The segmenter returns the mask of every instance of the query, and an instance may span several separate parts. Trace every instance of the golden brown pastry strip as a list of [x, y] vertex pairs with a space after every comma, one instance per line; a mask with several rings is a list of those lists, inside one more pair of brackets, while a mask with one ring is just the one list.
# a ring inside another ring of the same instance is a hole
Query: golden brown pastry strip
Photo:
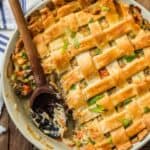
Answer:
[[118, 129], [112, 132], [111, 131], [112, 141], [114, 144], [115, 146], [116, 144], [116, 146], [119, 150], [128, 149], [132, 146], [131, 145], [129, 138], [126, 133], [124, 128], [122, 127]]
[[90, 86], [88, 86], [85, 90], [84, 88], [85, 95], [86, 93], [87, 98], [90, 98], [98, 94], [103, 92], [104, 91], [117, 85], [118, 83], [118, 79], [116, 79], [116, 77], [117, 75], [120, 79], [122, 83], [122, 78], [119, 77], [123, 77], [119, 75], [122, 74], [124, 75], [123, 80], [127, 79], [136, 73], [142, 70], [147, 66], [148, 66], [148, 62], [150, 62], [146, 59], [148, 58], [141, 58], [132, 62], [128, 65], [122, 69], [118, 75], [116, 74], [115, 74], [111, 76], [109, 76], [98, 82]]
[[[141, 94], [142, 93], [148, 92], [147, 91], [149, 88], [150, 90], [150, 84], [149, 86], [150, 80], [144, 79], [146, 80], [141, 81], [140, 83], [132, 84], [131, 85], [124, 88], [118, 92], [113, 94], [109, 96], [106, 96], [95, 103], [102, 106], [106, 109], [111, 112], [115, 107], [116, 106], [121, 102], [125, 101], [127, 99]], [[92, 114], [94, 113], [90, 111], [88, 107], [85, 107], [84, 111], [83, 111], [84, 113], [83, 114], [81, 110], [80, 113], [77, 113], [81, 116], [80, 117], [80, 119], [78, 119], [80, 123], [83, 123], [90, 120], [91, 119], [93, 118], [91, 116], [95, 117], [100, 115], [102, 113], [95, 113], [95, 115], [88, 115], [88, 116], [86, 115], [92, 113]], [[131, 111], [131, 115], [135, 118], [137, 117], [135, 116], [140, 116], [139, 115], [134, 114], [134, 112], [132, 113]], [[139, 112], [142, 113], [141, 111], [144, 111], [142, 110]], [[139, 88], [141, 89], [143, 90], [139, 90]], [[142, 100], [144, 97], [146, 96], [142, 97]], [[79, 116], [75, 116], [78, 118]], [[129, 106], [132, 107], [132, 106], [133, 105]], [[88, 117], [89, 116], [91, 117]]]
[[61, 7], [57, 10], [57, 17], [60, 18], [69, 14], [71, 14], [71, 12], [73, 12], [79, 9], [80, 9], [80, 5], [78, 1], [73, 1]]
[[143, 121], [142, 120], [138, 120], [134, 122], [133, 125], [132, 125], [126, 129], [126, 132], [129, 137], [132, 137], [137, 134], [146, 127]]
[[66, 91], [74, 84], [82, 79], [83, 77], [80, 71], [80, 69], [81, 68], [77, 67], [76, 68], [67, 74], [63, 76], [61, 80], [63, 87]]

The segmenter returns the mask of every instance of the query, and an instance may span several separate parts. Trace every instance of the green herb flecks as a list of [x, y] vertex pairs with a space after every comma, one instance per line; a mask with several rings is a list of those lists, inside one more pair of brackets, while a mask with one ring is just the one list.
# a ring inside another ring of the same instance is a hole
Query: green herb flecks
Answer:
[[73, 90], [77, 89], [76, 88], [76, 85], [74, 84], [73, 84], [70, 89]]
[[25, 70], [31, 69], [29, 68], [31, 67], [27, 64], [26, 64], [21, 67]]
[[74, 32], [72, 31], [70, 35], [72, 37], [70, 38], [75, 38], [76, 36], [76, 32]]
[[127, 34], [131, 39], [134, 39], [136, 36], [136, 34], [132, 31]]
[[66, 50], [62, 48], [60, 49], [62, 54], [63, 54], [67, 51]]
[[64, 44], [61, 50], [63, 54], [64, 53], [65, 53], [67, 49], [69, 44], [68, 40], [64, 40]]
[[101, 9], [103, 11], [109, 11], [110, 9], [110, 8], [106, 6], [102, 6]]
[[90, 112], [91, 111], [95, 113], [102, 113], [106, 110], [103, 106], [99, 105], [94, 106], [96, 107], [90, 108]]
[[80, 43], [77, 38], [76, 36], [73, 40], [73, 44], [75, 48], [79, 48], [80, 47]]
[[31, 88], [34, 89], [36, 88], [36, 85], [34, 81], [33, 80], [30, 84]]
[[104, 95], [98, 95], [88, 100], [88, 105], [90, 106], [94, 104], [100, 99], [104, 97]]
[[78, 142], [75, 142], [75, 144], [77, 147], [81, 147], [83, 145], [80, 141], [76, 141]]
[[26, 78], [21, 81], [24, 83], [28, 83], [30, 81], [28, 80], [30, 79]]
[[112, 137], [110, 135], [108, 138], [108, 142], [109, 144], [113, 144]]
[[123, 103], [123, 105], [126, 105], [130, 103], [131, 101], [132, 103], [132, 99], [128, 98], [130, 99], [126, 99]]
[[76, 36], [76, 32], [72, 31], [71, 32], [70, 34], [71, 38], [75, 38]]
[[90, 137], [88, 139], [91, 144], [94, 145], [95, 144], [95, 140], [94, 142]]
[[146, 106], [145, 108], [144, 106], [144, 113], [150, 113], [150, 107]]
[[122, 107], [130, 103], [131, 101], [132, 103], [132, 99], [130, 98], [128, 99], [127, 99], [117, 105], [116, 107], [117, 111], [119, 107]]
[[102, 53], [102, 52], [99, 48], [95, 48], [97, 49], [94, 49], [94, 55], [98, 55]]
[[69, 28], [67, 28], [66, 31], [67, 35], [68, 33], [71, 38], [75, 38], [76, 34], [77, 33], [73, 31]]
[[92, 18], [89, 20], [89, 24], [94, 22], [94, 19]]
[[135, 53], [130, 54], [132, 55], [124, 56], [124, 59], [128, 62], [132, 62], [137, 56], [137, 54]]
[[23, 59], [27, 59], [27, 54], [24, 52], [22, 52], [21, 56]]
[[81, 47], [80, 46], [80, 44], [76, 35], [76, 32], [73, 31], [69, 28], [67, 28], [66, 31], [67, 35], [68, 33], [71, 38], [72, 38], [74, 47], [77, 48]]
[[133, 122], [131, 119], [124, 119], [120, 121], [122, 122], [122, 123], [125, 128], [129, 127]]

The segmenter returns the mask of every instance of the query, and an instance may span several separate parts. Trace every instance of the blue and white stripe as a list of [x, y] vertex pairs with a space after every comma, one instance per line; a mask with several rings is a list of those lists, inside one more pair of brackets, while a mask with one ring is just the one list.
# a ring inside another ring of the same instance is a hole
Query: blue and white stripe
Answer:
[[6, 24], [6, 20], [5, 15], [4, 6], [1, 0], [0, 2], [0, 7], [1, 17], [3, 28], [6, 29], [7, 28]]
[[25, 14], [26, 12], [26, 0], [21, 0], [22, 2], [22, 8]]
[[[13, 15], [12, 14], [10, 6], [8, 0], [0, 0], [0, 29], [11, 30], [16, 28], [16, 26]], [[20, 0], [20, 2], [23, 12], [26, 13], [28, 9], [32, 7], [33, 6], [34, 6], [40, 2], [38, 1], [42, 1], [40, 0]]]
[[3, 53], [4, 52], [8, 42], [9, 41], [9, 37], [1, 33], [0, 34], [0, 53]]
[[[12, 15], [10, 7], [8, 3], [8, 0], [0, 0], [0, 23], [1, 21], [0, 26], [0, 28], [3, 29], [12, 29], [16, 27], [13, 16]], [[20, 0], [20, 3], [24, 13], [26, 12], [26, 0]]]
[[[13, 29], [15, 27], [15, 23], [13, 27], [12, 23], [13, 24], [11, 20], [11, 18], [13, 18], [10, 7], [8, 3], [8, 0], [0, 0], [0, 23], [1, 21], [0, 26], [0, 28], [3, 29]], [[20, 3], [24, 13], [26, 12], [26, 0], [20, 0]], [[11, 24], [10, 26], [8, 25]]]
[[[6, 31], [10, 30], [11, 33], [11, 29], [15, 29], [16, 25], [13, 17], [12, 14], [9, 4], [8, 0], [0, 0], [0, 53], [1, 55], [4, 51], [7, 45], [10, 35], [11, 34], [6, 33], [6, 35], [4, 31]], [[29, 9], [35, 5], [40, 1], [42, 0], [20, 0], [20, 3], [24, 13], [26, 13], [27, 9]]]

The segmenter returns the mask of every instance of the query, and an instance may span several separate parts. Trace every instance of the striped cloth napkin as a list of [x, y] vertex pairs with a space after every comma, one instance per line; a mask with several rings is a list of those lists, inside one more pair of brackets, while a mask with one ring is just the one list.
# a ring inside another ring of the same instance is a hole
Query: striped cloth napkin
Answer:
[[[8, 42], [12, 35], [15, 28], [16, 28], [16, 24], [10, 8], [8, 0], [0, 0], [0, 79], [1, 77], [1, 71], [3, 62], [4, 52], [6, 48]], [[21, 6], [23, 10], [24, 14], [25, 13], [30, 9], [41, 1], [42, 0], [20, 0]], [[1, 85], [0, 88], [0, 115], [1, 115], [3, 103], [3, 100], [1, 92]], [[6, 129], [2, 126], [0, 124], [0, 134], [6, 131]]]
[[[11, 30], [15, 28], [16, 26], [13, 15], [12, 14], [9, 3], [9, 0], [0, 0], [0, 29], [8, 29], [6, 30], [10, 29], [8, 30], [12, 29]], [[24, 13], [28, 12], [26, 11], [28, 10], [38, 3], [41, 0], [20, 0], [20, 3]]]

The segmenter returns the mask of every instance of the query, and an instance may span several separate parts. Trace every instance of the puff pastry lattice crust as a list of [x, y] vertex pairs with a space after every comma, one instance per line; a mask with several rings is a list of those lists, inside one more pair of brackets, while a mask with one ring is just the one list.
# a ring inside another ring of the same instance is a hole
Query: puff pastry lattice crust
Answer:
[[143, 18], [136, 7], [125, 5], [124, 3], [112, 0], [104, 0], [92, 1], [82, 0], [66, 2], [62, 0], [57, 0], [53, 3], [51, 3], [46, 7], [33, 14], [29, 19], [29, 28], [33, 34], [33, 38], [38, 50], [42, 65], [47, 76], [54, 72], [56, 73], [60, 80], [60, 84], [62, 88], [68, 107], [73, 110], [73, 114], [74, 118], [77, 122], [77, 126], [73, 141], [79, 149], [92, 150], [107, 150], [112, 149], [125, 150], [131, 148], [134, 143], [143, 139], [150, 132], [150, 57], [150, 38], [149, 23], [145, 29]]

